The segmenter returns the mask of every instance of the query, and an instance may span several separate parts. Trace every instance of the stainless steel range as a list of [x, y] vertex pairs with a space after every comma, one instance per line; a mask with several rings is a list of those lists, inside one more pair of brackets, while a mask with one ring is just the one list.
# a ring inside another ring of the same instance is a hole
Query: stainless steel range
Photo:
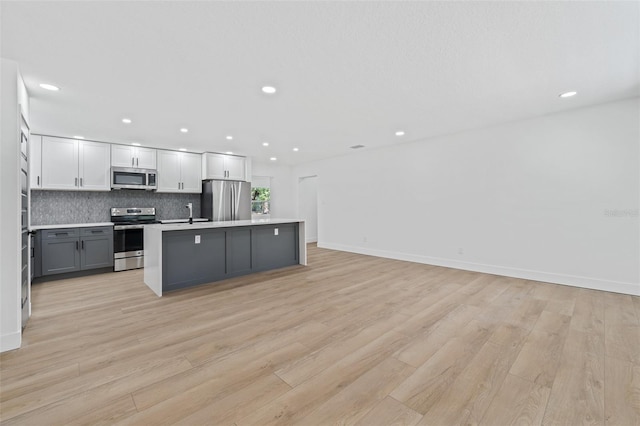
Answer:
[[114, 224], [114, 271], [120, 271], [140, 268], [144, 267], [144, 226], [148, 224], [160, 223], [156, 219], [156, 213], [155, 208], [139, 208], [111, 208], [111, 220]]

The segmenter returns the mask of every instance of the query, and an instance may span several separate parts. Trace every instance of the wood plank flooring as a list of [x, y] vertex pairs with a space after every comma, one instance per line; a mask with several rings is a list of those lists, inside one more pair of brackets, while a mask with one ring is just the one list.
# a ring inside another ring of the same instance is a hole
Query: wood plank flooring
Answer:
[[124, 425], [374, 425], [542, 425], [640, 425], [640, 298], [327, 250], [309, 245], [309, 266], [283, 269], [176, 292], [158, 298], [144, 285], [142, 270], [56, 281], [33, 285], [33, 315], [24, 334], [23, 348], [0, 355], [0, 419], [3, 425], [119, 424]]

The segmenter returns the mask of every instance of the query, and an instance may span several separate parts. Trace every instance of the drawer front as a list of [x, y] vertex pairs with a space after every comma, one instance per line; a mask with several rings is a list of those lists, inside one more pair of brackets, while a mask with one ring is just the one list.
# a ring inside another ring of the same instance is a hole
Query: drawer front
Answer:
[[56, 229], [46, 230], [42, 231], [42, 236], [43, 240], [59, 239], [74, 238], [79, 238], [79, 233], [77, 228], [62, 228], [60, 229]]
[[83, 228], [80, 228], [80, 235], [83, 236], [107, 236], [112, 235], [113, 231], [113, 227], [111, 226], [107, 226], [103, 227]]

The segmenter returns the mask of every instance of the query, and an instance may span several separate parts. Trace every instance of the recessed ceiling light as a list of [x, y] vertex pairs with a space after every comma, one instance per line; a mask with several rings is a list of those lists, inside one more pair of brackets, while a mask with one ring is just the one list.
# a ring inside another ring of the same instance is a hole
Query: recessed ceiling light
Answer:
[[262, 89], [263, 92], [267, 94], [273, 94], [276, 92], [276, 88], [272, 86], [263, 86]]
[[43, 83], [39, 85], [41, 88], [52, 91], [59, 91], [60, 89], [59, 87], [49, 84]]
[[84, 138], [83, 136], [79, 136], [77, 135], [72, 137], [75, 139], [84, 139]]
[[227, 140], [232, 140], [233, 138], [233, 136], [229, 135], [227, 136], [226, 137]]
[[266, 147], [270, 145], [269, 144], [268, 142], [263, 142], [262, 145]]
[[298, 152], [299, 150], [299, 148], [295, 147], [297, 148], [293, 148], [294, 153], [295, 152]]
[[132, 120], [128, 118], [124, 118], [123, 117], [122, 122], [126, 124], [130, 124], [132, 121]]
[[186, 128], [182, 128], [179, 130], [183, 133], [187, 133], [189, 130]]
[[130, 145], [137, 146], [141, 146], [141, 144], [139, 143], [133, 143]]
[[396, 131], [395, 134], [397, 136], [401, 136], [405, 135], [405, 132], [403, 131]]
[[364, 145], [358, 144], [359, 145], [354, 145], [349, 148], [353, 149], [359, 149], [364, 148]]
[[573, 96], [577, 94], [577, 92], [575, 91], [568, 91], [570, 92], [566, 92], [559, 95], [559, 97], [564, 98], [572, 97]]
[[278, 159], [275, 157], [270, 157], [271, 162], [272, 161], [276, 161]]
[[228, 151], [225, 153], [230, 155], [234, 153], [230, 151], [229, 151]]
[[179, 151], [183, 151], [183, 152], [188, 150], [184, 149], [186, 148], [180, 148]]

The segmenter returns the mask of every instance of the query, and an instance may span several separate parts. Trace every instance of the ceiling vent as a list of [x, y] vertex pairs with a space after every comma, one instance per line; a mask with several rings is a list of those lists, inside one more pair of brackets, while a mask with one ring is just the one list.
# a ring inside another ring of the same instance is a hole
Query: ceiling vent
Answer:
[[354, 145], [349, 148], [353, 149], [360, 149], [365, 147], [366, 146], [362, 145], [358, 144], [360, 145]]

